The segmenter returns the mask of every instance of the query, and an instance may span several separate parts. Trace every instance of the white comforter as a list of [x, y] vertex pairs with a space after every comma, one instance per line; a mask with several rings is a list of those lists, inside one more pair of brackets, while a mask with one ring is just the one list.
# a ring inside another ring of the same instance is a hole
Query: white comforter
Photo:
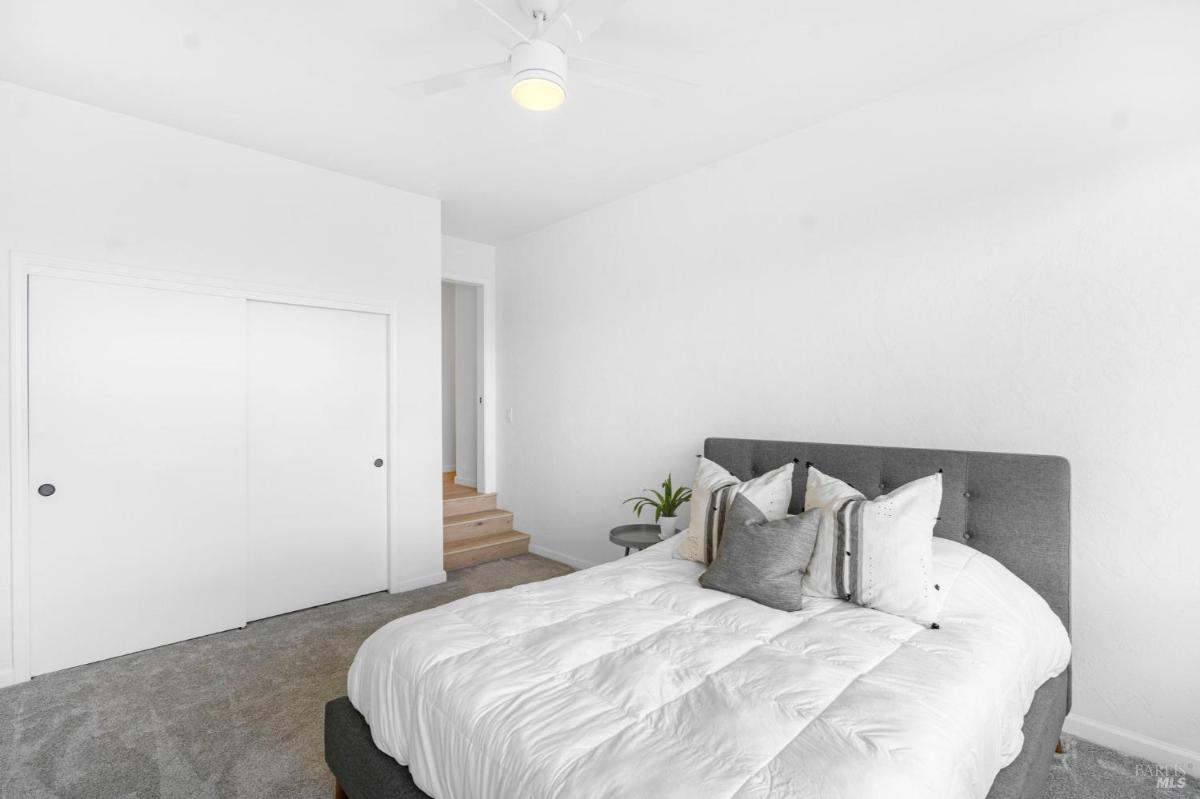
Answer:
[[812, 599], [801, 612], [785, 613], [697, 585], [701, 565], [671, 557], [674, 539], [622, 560], [556, 579], [467, 598], [393, 621], [363, 644], [349, 674], [349, 699], [368, 721], [376, 746], [410, 768], [416, 784], [436, 799], [533, 799], [537, 797], [818, 797], [825, 799], [984, 797], [999, 769], [1016, 757], [1022, 745], [1021, 723], [1038, 685], [1065, 669], [1071, 649], [1063, 626], [1041, 597], [990, 557], [955, 543], [935, 539], [935, 569], [943, 606], [937, 631], [837, 600]]

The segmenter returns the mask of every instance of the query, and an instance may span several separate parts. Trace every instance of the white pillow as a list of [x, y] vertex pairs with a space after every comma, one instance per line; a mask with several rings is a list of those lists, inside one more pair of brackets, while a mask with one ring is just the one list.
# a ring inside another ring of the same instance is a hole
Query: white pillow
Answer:
[[804, 507], [805, 511], [816, 509], [821, 510], [817, 542], [803, 582], [802, 592], [809, 596], [836, 598], [845, 598], [846, 592], [835, 578], [839, 560], [846, 557], [836, 549], [837, 533], [835, 511], [846, 500], [864, 498], [862, 494], [844, 482], [826, 475], [810, 465], [808, 469]]
[[818, 565], [816, 552], [810, 566], [809, 578], [814, 590], [833, 589], [843, 598], [863, 606], [906, 618], [926, 626], [936, 623], [938, 607], [932, 576], [932, 540], [942, 498], [942, 477], [940, 473], [916, 480], [874, 500], [868, 500], [845, 483], [822, 474], [810, 466], [806, 497], [806, 509], [810, 501], [808, 488], [816, 486], [812, 496], [813, 507], [821, 507], [822, 524], [817, 536], [825, 535], [825, 561]]
[[720, 465], [701, 456], [692, 486], [691, 515], [688, 528], [683, 533], [675, 556], [707, 564], [711, 563], [719, 543], [724, 513], [735, 494], [743, 494], [761, 511], [768, 521], [780, 520], [786, 517], [791, 498], [794, 464], [790, 463], [749, 481], [741, 482]]

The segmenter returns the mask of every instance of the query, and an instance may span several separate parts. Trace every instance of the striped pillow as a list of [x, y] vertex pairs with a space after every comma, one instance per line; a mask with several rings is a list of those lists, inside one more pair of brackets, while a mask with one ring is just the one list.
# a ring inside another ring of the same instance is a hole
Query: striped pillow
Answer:
[[691, 518], [676, 553], [678, 557], [710, 565], [719, 546], [726, 516], [735, 496], [742, 494], [761, 511], [769, 522], [786, 518], [791, 499], [794, 464], [789, 463], [749, 481], [741, 482], [720, 465], [701, 457], [692, 487]]
[[836, 509], [847, 499], [862, 499], [863, 495], [845, 482], [822, 473], [815, 467], [809, 464], [804, 507], [806, 511], [816, 509], [821, 511], [817, 543], [804, 580], [803, 590], [806, 595], [833, 598], [845, 598], [846, 594], [840, 575], [844, 564], [844, 547], [837, 546]]
[[827, 559], [819, 570], [815, 570], [817, 554], [810, 565], [809, 577], [818, 576], [841, 597], [863, 606], [906, 618], [925, 626], [935, 625], [937, 616], [937, 606], [932, 576], [932, 536], [939, 512], [942, 494], [942, 477], [940, 473], [916, 480], [873, 500], [868, 500], [840, 480], [842, 488], [828, 484], [834, 479], [818, 473], [818, 481], [826, 481], [824, 495], [832, 498], [832, 504], [822, 507], [822, 516], [832, 523], [822, 525], [817, 535], [826, 537], [824, 549]]

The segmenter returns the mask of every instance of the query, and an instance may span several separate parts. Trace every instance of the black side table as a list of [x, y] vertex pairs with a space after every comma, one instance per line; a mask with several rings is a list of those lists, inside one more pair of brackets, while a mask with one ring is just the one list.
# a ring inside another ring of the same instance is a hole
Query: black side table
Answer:
[[610, 532], [610, 541], [625, 548], [625, 556], [629, 554], [631, 550], [641, 550], [660, 542], [660, 527], [656, 524], [628, 524], [613, 528]]

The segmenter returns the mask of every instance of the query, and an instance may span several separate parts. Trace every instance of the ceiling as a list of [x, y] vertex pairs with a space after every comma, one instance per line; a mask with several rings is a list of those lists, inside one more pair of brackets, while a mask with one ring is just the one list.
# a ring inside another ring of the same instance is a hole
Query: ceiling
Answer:
[[[441, 95], [411, 99], [394, 89], [400, 84], [506, 58], [505, 49], [472, 25], [473, 16], [441, 0], [0, 0], [0, 79], [441, 199], [445, 233], [495, 244], [738, 151], [1103, 13], [1119, 1], [1073, 0], [761, 0], [752, 4], [701, 0], [629, 0], [577, 53], [679, 77], [700, 84], [653, 100], [570, 82], [566, 106], [541, 115], [516, 108], [503, 82], [477, 85]], [[494, 8], [520, 23], [516, 0], [487, 0]]]

